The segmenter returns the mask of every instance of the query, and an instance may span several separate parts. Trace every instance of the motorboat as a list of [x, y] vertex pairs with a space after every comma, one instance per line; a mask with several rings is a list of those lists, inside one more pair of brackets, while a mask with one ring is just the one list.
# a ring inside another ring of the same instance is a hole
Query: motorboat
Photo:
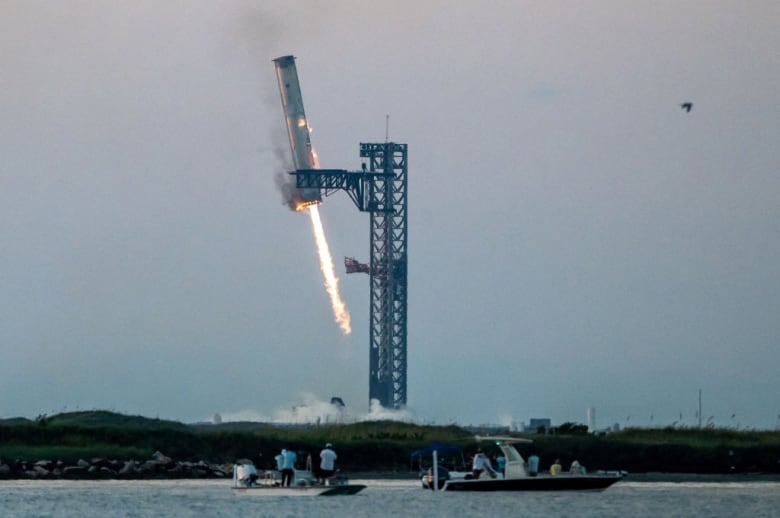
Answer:
[[[443, 491], [578, 491], [582, 490], [599, 491], [604, 490], [624, 478], [626, 473], [622, 471], [601, 471], [586, 473], [584, 469], [573, 472], [564, 472], [554, 475], [547, 473], [529, 474], [525, 460], [513, 445], [520, 443], [531, 443], [530, 439], [500, 436], [478, 436], [477, 441], [493, 441], [501, 450], [505, 459], [505, 466], [503, 472], [488, 472], [478, 478], [470, 477], [444, 480], [442, 484], [430, 484], [431, 489], [440, 487]], [[431, 480], [442, 479], [431, 473]]]
[[354, 495], [367, 487], [361, 484], [350, 484], [346, 477], [341, 476], [328, 479], [325, 484], [319, 484], [310, 470], [296, 470], [292, 485], [286, 487], [281, 485], [281, 477], [278, 471], [272, 470], [265, 470], [259, 475], [251, 464], [234, 464], [233, 469], [232, 489], [238, 494], [272, 496], [331, 496]]
[[432, 458], [435, 454], [437, 458], [438, 467], [437, 471], [438, 489], [442, 488], [445, 481], [453, 479], [461, 479], [471, 474], [471, 472], [466, 465], [461, 448], [457, 446], [438, 443], [432, 443], [431, 445], [419, 449], [412, 452], [410, 470], [414, 468], [415, 460], [418, 464], [418, 476], [424, 489], [432, 489], [433, 472], [433, 468], [423, 467], [423, 460], [427, 461]]

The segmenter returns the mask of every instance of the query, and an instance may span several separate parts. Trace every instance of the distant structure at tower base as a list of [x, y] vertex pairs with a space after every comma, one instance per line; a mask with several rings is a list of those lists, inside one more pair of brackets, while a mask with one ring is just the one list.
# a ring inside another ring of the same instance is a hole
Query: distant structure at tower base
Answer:
[[589, 407], [587, 410], [587, 424], [589, 433], [596, 433], [596, 412], [594, 407]]

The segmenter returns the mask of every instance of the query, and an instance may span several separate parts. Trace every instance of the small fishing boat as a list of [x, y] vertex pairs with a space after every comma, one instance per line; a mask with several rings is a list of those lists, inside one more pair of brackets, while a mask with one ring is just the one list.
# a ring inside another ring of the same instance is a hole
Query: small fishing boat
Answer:
[[334, 477], [325, 484], [318, 484], [311, 471], [301, 470], [295, 470], [294, 483], [287, 487], [281, 486], [278, 472], [270, 470], [264, 471], [260, 477], [244, 477], [243, 474], [250, 472], [250, 468], [246, 465], [235, 464], [233, 470], [232, 490], [237, 494], [271, 496], [331, 496], [354, 495], [367, 487], [361, 484], [350, 484], [345, 477]]
[[[620, 471], [586, 473], [582, 471], [552, 475], [547, 473], [530, 474], [527, 469], [526, 462], [517, 450], [514, 445], [518, 443], [531, 443], [528, 439], [511, 437], [497, 436], [478, 437], [477, 441], [493, 441], [501, 450], [505, 459], [505, 467], [502, 473], [490, 472], [483, 477], [444, 480], [442, 484], [430, 484], [431, 489], [440, 487], [445, 491], [578, 491], [582, 490], [599, 491], [603, 490], [623, 479], [627, 473]], [[431, 473], [431, 481], [442, 479], [437, 474]]]

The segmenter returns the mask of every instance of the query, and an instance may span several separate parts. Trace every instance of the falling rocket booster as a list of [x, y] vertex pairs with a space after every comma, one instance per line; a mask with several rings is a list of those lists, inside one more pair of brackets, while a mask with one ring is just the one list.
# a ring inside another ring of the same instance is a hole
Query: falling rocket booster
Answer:
[[[295, 169], [319, 169], [319, 161], [311, 143], [309, 126], [305, 114], [298, 76], [294, 56], [290, 55], [274, 59], [275, 66], [292, 154]], [[313, 188], [299, 189], [303, 202], [317, 202], [322, 200], [319, 189]]]
[[[293, 159], [296, 170], [305, 169], [319, 169], [319, 162], [310, 140], [310, 131], [304, 110], [297, 72], [293, 56], [282, 56], [274, 60]], [[338, 291], [338, 280], [335, 274], [332, 258], [325, 236], [317, 204], [322, 200], [319, 188], [295, 189], [295, 199], [289, 201], [295, 203], [290, 205], [297, 210], [303, 210], [308, 207], [307, 211], [310, 216], [326, 290], [330, 298], [335, 320], [345, 335], [351, 334], [350, 316]]]

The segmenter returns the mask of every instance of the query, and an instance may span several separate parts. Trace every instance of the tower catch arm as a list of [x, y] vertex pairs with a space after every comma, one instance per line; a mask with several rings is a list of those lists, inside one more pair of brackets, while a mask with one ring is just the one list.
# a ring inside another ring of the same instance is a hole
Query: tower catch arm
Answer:
[[391, 181], [394, 175], [392, 173], [360, 171], [350, 171], [338, 169], [299, 169], [288, 174], [296, 176], [296, 188], [301, 189], [318, 189], [325, 197], [339, 190], [345, 191], [360, 211], [365, 212], [374, 212], [379, 211], [392, 212], [392, 207], [383, 208], [372, 194], [375, 190], [373, 187], [378, 179], [382, 179], [386, 181]]

